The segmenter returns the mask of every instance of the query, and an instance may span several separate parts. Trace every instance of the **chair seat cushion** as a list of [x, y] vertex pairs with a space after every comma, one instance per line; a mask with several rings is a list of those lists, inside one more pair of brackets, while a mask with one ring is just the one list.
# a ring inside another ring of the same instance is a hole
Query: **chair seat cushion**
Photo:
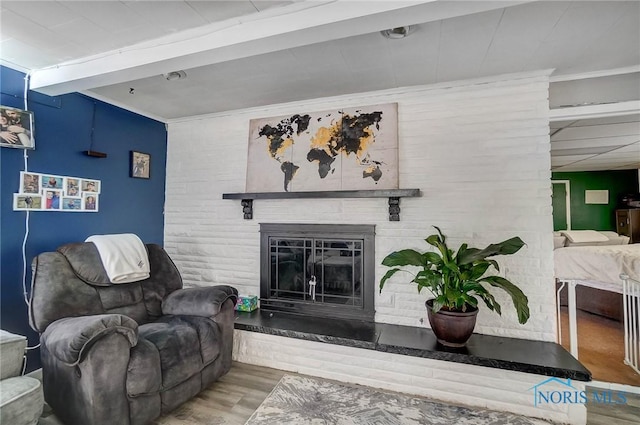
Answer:
[[36, 424], [43, 410], [44, 404], [44, 399], [42, 386], [39, 380], [30, 377], [20, 376], [1, 380], [0, 383], [0, 424], [6, 424], [19, 425]]
[[[214, 361], [220, 354], [221, 337], [218, 325], [208, 318], [195, 316], [164, 316], [154, 322], [139, 326], [139, 338], [138, 345], [132, 349], [131, 359], [128, 371], [127, 382], [127, 390], [130, 396], [148, 394], [158, 391], [158, 386], [162, 391], [173, 387], [185, 381], [201, 371], [206, 366]], [[159, 367], [161, 371], [161, 378], [157, 371]]]

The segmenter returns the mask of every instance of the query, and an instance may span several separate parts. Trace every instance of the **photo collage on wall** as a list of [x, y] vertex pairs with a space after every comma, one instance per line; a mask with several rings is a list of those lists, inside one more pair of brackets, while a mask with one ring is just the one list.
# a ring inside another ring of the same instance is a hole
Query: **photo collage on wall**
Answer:
[[93, 179], [29, 172], [22, 171], [20, 175], [20, 184], [19, 193], [14, 194], [13, 210], [28, 210], [70, 212], [98, 212], [99, 196], [101, 188], [101, 181]]

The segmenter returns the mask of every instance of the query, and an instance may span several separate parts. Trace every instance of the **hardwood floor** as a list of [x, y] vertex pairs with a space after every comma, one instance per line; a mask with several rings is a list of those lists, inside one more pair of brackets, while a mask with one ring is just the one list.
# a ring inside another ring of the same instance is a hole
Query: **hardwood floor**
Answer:
[[[289, 372], [235, 362], [228, 374], [223, 377], [209, 388], [180, 407], [155, 421], [150, 425], [243, 425], [268, 395], [283, 376]], [[640, 395], [628, 395], [626, 405], [615, 406], [587, 404], [588, 425], [637, 425], [640, 421]], [[48, 408], [38, 425], [62, 425]]]
[[[636, 386], [640, 386], [640, 376], [628, 366], [624, 364], [624, 329], [622, 323], [578, 310], [578, 345], [580, 362], [591, 371], [594, 380]], [[568, 316], [567, 310], [564, 306], [561, 310], [562, 336], [562, 346], [569, 350]]]
[[[268, 395], [285, 373], [293, 373], [262, 367], [254, 366], [236, 362], [229, 373], [209, 389], [169, 414], [155, 421], [152, 425], [243, 425], [251, 415]], [[617, 406], [607, 405], [587, 404], [587, 425], [637, 425], [640, 421], [640, 395], [627, 394], [627, 404]]]
[[634, 394], [626, 394], [626, 404], [624, 405], [613, 407], [609, 405], [601, 405], [592, 403], [587, 405], [587, 425], [638, 425], [640, 422], [640, 395]]
[[269, 394], [286, 372], [278, 370], [245, 364], [236, 362], [228, 373], [206, 390], [191, 400], [175, 410], [153, 422], [152, 425], [243, 425]]

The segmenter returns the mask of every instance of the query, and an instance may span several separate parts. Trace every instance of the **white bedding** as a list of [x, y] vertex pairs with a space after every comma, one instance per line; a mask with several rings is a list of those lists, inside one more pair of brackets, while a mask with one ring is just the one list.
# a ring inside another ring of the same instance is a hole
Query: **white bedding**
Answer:
[[620, 293], [622, 293], [622, 282], [619, 275], [625, 273], [635, 280], [640, 280], [640, 244], [625, 245], [587, 246], [561, 248], [554, 250], [554, 259], [555, 277], [560, 280], [580, 280], [585, 285]]

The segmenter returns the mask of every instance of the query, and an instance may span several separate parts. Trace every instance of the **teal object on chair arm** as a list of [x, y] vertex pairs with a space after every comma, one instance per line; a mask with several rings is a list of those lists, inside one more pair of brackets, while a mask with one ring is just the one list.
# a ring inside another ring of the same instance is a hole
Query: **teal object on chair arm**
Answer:
[[150, 267], [150, 278], [135, 282], [114, 284], [110, 282], [94, 243], [86, 242], [63, 245], [54, 252], [41, 253], [33, 261], [33, 286], [30, 313], [31, 326], [41, 334], [41, 352], [45, 398], [57, 417], [67, 425], [143, 425], [172, 410], [197, 394], [230, 370], [232, 360], [234, 309], [237, 297], [237, 289], [226, 285], [198, 288], [184, 288], [178, 269], [160, 245], [146, 244]]

